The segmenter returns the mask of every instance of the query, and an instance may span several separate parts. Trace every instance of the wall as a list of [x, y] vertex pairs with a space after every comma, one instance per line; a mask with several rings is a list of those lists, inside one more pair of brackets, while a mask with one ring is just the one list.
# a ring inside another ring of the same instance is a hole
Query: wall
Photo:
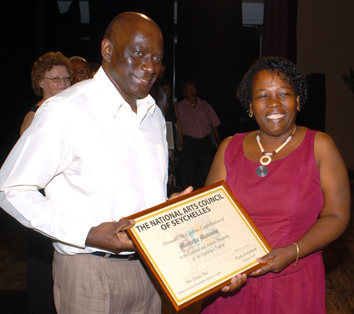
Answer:
[[326, 97], [327, 101], [326, 116], [326, 132], [332, 136], [336, 143], [343, 157], [348, 169], [354, 170], [354, 95], [344, 82], [340, 76], [343, 73], [349, 73], [349, 66], [354, 69], [354, 20], [353, 16], [354, 10], [354, 1], [350, 0], [341, 0], [337, 1], [329, 0], [298, 0], [297, 51], [297, 62], [300, 70], [306, 75], [312, 73], [323, 73], [326, 77]]

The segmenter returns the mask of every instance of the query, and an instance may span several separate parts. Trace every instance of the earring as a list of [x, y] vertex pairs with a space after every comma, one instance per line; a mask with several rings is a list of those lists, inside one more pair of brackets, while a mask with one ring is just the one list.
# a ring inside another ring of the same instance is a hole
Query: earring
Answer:
[[252, 118], [253, 116], [253, 115], [250, 111], [249, 113], [249, 117]]
[[300, 107], [299, 108], [298, 106], [297, 111], [300, 112]]

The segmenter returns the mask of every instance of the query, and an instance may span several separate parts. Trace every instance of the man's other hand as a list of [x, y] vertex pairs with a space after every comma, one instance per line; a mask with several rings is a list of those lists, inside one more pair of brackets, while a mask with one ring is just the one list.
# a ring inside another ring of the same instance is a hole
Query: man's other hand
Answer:
[[127, 235], [124, 230], [128, 229], [134, 226], [135, 223], [134, 220], [122, 220], [118, 222], [104, 222], [97, 226], [91, 228], [86, 240], [86, 246], [94, 247], [105, 250], [113, 252], [118, 254], [122, 251], [134, 251], [135, 249], [132, 242]]

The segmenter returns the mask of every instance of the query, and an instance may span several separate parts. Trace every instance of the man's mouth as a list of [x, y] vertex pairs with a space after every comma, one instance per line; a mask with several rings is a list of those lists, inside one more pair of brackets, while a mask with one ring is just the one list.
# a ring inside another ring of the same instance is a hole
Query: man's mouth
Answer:
[[147, 85], [150, 84], [151, 80], [152, 79], [147, 79], [139, 78], [135, 76], [134, 77], [137, 81], [139, 84]]

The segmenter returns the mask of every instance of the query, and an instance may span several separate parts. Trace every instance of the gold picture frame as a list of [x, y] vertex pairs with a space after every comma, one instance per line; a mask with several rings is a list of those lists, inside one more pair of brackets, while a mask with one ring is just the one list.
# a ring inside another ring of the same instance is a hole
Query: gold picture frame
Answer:
[[240, 273], [250, 273], [261, 266], [255, 259], [268, 253], [272, 248], [244, 209], [234, 196], [225, 182], [222, 181], [125, 218], [135, 220], [135, 226], [127, 231], [142, 258], [154, 275], [174, 307], [178, 311], [208, 296], [231, 282], [231, 278]]

